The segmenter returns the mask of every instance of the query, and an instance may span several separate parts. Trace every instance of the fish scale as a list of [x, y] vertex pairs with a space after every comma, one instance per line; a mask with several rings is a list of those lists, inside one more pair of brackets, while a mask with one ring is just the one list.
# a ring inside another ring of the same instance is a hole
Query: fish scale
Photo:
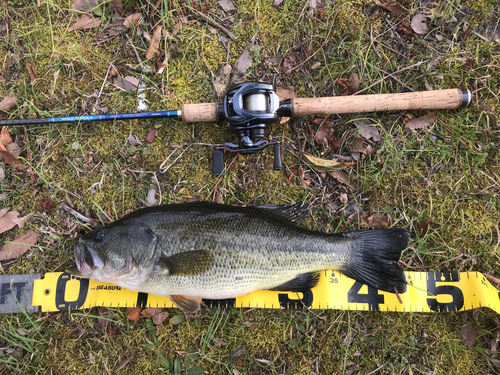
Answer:
[[138, 291], [163, 296], [170, 296], [174, 302], [188, 311], [193, 311], [199, 303], [196, 298], [217, 299], [230, 298], [243, 295], [259, 289], [270, 289], [298, 291], [308, 289], [318, 282], [312, 273], [325, 269], [336, 269], [370, 285], [392, 292], [405, 286], [404, 275], [397, 262], [408, 241], [408, 232], [403, 229], [346, 232], [341, 234], [327, 234], [302, 228], [297, 225], [307, 217], [303, 211], [307, 209], [302, 205], [266, 207], [262, 206], [240, 207], [203, 202], [143, 208], [78, 239], [75, 246], [75, 256], [79, 270], [72, 271], [82, 276], [111, 283]]

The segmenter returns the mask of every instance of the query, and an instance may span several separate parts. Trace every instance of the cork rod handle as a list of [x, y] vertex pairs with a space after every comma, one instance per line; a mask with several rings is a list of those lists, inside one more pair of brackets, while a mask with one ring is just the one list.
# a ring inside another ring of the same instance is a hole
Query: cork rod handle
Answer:
[[378, 94], [353, 96], [310, 98], [296, 98], [292, 99], [292, 116], [321, 115], [351, 113], [383, 111], [396, 110], [433, 109], [448, 109], [457, 108], [469, 105], [472, 101], [472, 94], [471, 90], [451, 89], [441, 90], [405, 93], [391, 94]]
[[183, 121], [188, 123], [193, 122], [214, 122], [218, 121], [218, 103], [202, 103], [200, 104], [186, 104], [182, 105], [181, 110], [181, 117]]

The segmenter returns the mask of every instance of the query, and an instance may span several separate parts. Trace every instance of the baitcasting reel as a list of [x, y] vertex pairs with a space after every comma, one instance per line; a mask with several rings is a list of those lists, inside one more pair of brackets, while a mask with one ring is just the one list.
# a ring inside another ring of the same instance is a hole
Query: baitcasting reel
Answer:
[[224, 159], [223, 150], [245, 154], [252, 154], [260, 151], [269, 146], [274, 145], [274, 170], [282, 170], [281, 153], [281, 146], [279, 142], [268, 142], [264, 139], [266, 127], [275, 122], [279, 116], [291, 116], [291, 101], [280, 102], [272, 85], [256, 82], [245, 82], [237, 85], [227, 92], [222, 103], [218, 107], [218, 118], [227, 121], [228, 126], [238, 138], [238, 144], [226, 143], [224, 147], [217, 147], [213, 153], [213, 163], [212, 172], [217, 175], [222, 173], [224, 169]]

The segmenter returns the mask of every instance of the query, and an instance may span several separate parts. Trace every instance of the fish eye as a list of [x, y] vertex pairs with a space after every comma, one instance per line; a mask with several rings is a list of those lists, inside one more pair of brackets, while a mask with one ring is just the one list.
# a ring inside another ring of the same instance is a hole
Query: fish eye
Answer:
[[102, 242], [104, 238], [104, 233], [101, 231], [100, 231], [96, 233], [94, 239], [97, 242]]

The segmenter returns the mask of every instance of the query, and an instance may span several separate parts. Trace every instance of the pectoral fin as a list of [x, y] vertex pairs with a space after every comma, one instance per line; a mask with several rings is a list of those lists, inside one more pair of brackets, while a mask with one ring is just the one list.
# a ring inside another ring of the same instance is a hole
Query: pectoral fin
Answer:
[[198, 298], [191, 296], [174, 295], [170, 295], [169, 298], [174, 302], [177, 307], [181, 308], [184, 312], [189, 313], [194, 313], [199, 310], [201, 306], [200, 301]]
[[164, 274], [171, 276], [195, 276], [203, 273], [211, 267], [213, 262], [213, 254], [207, 250], [194, 250], [190, 251], [187, 251], [158, 259], [158, 266], [163, 269]]

